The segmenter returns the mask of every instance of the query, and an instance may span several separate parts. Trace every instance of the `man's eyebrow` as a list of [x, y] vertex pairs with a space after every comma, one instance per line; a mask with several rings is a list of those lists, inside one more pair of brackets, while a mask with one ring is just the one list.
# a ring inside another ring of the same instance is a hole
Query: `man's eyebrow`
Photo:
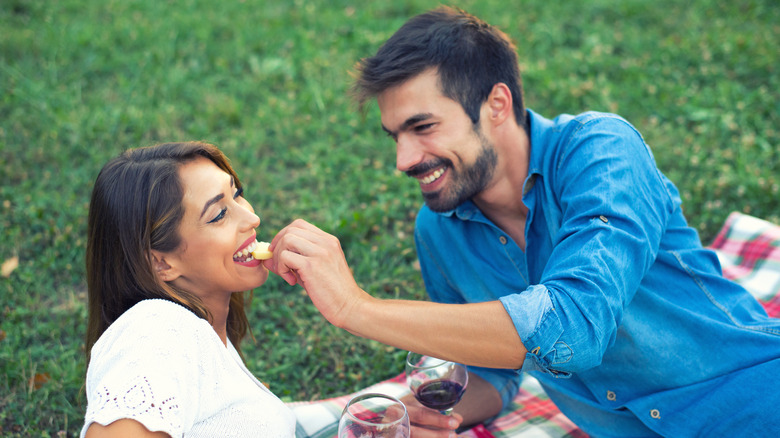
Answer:
[[218, 202], [225, 197], [223, 193], [219, 194], [207, 201], [201, 213], [200, 217], [201, 219], [210, 206]]
[[[399, 132], [409, 129], [409, 127], [433, 117], [433, 113], [420, 113], [412, 116], [408, 118], [401, 124], [399, 128]], [[394, 136], [398, 134], [390, 130], [382, 124], [382, 129], [389, 134]]]

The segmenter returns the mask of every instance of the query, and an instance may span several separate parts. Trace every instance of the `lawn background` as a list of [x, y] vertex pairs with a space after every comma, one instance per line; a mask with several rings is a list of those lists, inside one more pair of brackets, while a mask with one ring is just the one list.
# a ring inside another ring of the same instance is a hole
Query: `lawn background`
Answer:
[[[412, 240], [413, 220], [421, 202], [415, 183], [394, 170], [394, 146], [382, 133], [375, 104], [361, 115], [347, 94], [353, 62], [372, 53], [409, 17], [440, 4], [433, 1], [318, 1], [0, 0], [0, 259], [4, 272], [0, 279], [0, 436], [76, 436], [83, 417], [85, 297], [84, 267], [85, 225], [91, 184], [103, 163], [126, 148], [166, 141], [203, 140], [219, 145], [232, 159], [263, 222], [257, 233], [267, 239], [292, 220], [300, 216], [339, 236], [360, 285], [380, 297], [424, 298]], [[737, 210], [780, 223], [780, 154], [778, 150], [780, 6], [775, 0], [734, 1], [694, 0], [548, 2], [475, 0], [452, 2], [502, 28], [518, 44], [527, 106], [546, 116], [592, 110], [618, 112], [637, 126], [654, 152], [660, 168], [679, 186], [688, 220], [709, 244], [730, 211]], [[285, 401], [316, 399], [350, 392], [401, 372], [403, 352], [351, 336], [326, 324], [301, 290], [273, 278], [255, 293], [249, 315], [256, 342], [244, 342], [248, 367]]]

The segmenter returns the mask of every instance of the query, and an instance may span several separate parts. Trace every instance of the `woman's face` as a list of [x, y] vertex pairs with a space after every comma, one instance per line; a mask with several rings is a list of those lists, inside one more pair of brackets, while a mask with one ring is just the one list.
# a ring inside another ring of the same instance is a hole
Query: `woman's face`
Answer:
[[179, 228], [182, 241], [178, 249], [164, 256], [176, 278], [172, 281], [174, 285], [195, 294], [206, 301], [212, 298], [224, 299], [229, 293], [250, 290], [263, 284], [268, 279], [268, 272], [259, 260], [254, 260], [240, 253], [256, 241], [255, 228], [259, 226], [260, 220], [252, 207], [242, 196], [231, 176], [206, 158], [198, 158], [181, 166], [179, 172], [184, 191], [183, 200], [184, 216]]

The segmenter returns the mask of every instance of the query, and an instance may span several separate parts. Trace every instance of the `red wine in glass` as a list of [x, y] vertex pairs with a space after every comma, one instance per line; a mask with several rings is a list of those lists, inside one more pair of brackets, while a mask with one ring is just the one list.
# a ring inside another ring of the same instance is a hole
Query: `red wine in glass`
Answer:
[[418, 387], [414, 395], [420, 403], [429, 408], [441, 411], [445, 411], [455, 406], [460, 400], [464, 392], [464, 387], [459, 383], [451, 380], [439, 379], [424, 383]]
[[460, 400], [467, 386], [468, 380], [468, 371], [464, 365], [411, 352], [407, 355], [406, 366], [406, 380], [416, 399], [423, 405], [429, 408], [437, 410], [444, 414], [450, 414], [453, 408]]

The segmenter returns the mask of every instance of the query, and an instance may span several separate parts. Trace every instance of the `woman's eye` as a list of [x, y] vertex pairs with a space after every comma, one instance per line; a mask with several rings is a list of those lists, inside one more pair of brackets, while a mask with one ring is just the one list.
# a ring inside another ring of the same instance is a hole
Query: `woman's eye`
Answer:
[[208, 222], [209, 223], [215, 223], [223, 219], [224, 218], [227, 211], [227, 208], [222, 208], [224, 209], [221, 209], [218, 215], [213, 219]]
[[[211, 220], [206, 223], [210, 223], [209, 224], [218, 222], [222, 220], [226, 215], [227, 211], [227, 207], [224, 208], [223, 208], [219, 211], [218, 215]], [[238, 198], [242, 197], [244, 190], [243, 188], [238, 188], [240, 189], [237, 189], [234, 195], [234, 199], [238, 199]]]

